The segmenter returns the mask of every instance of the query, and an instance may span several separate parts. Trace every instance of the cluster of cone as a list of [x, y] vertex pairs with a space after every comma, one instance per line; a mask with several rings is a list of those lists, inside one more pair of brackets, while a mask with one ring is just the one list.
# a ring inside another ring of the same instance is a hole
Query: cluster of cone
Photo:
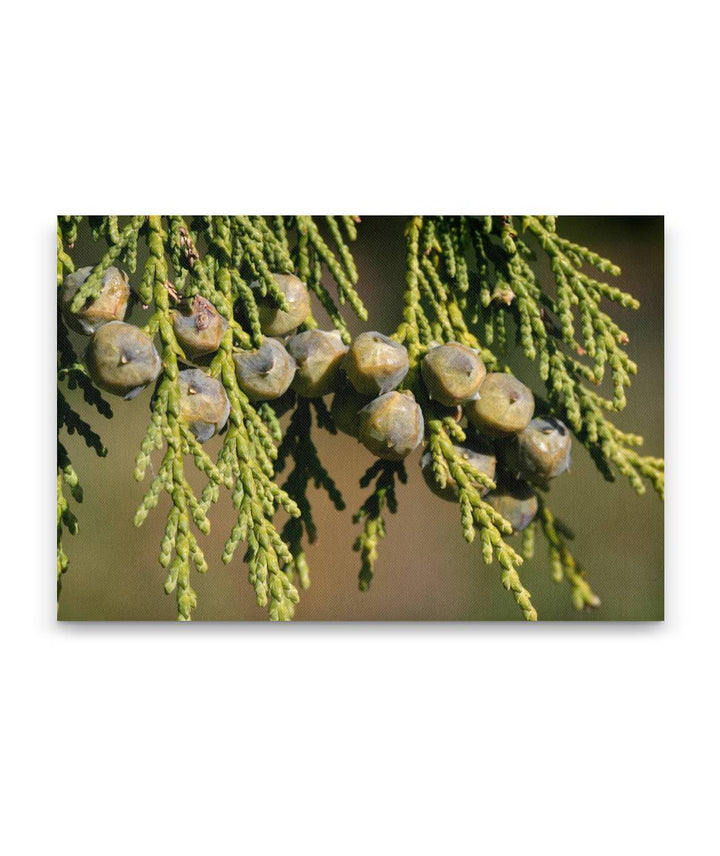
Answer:
[[[485, 500], [508, 521], [516, 532], [525, 529], [538, 513], [538, 500], [532, 485], [546, 486], [549, 481], [569, 468], [571, 455], [571, 434], [563, 423], [550, 416], [534, 417], [535, 403], [531, 390], [510, 373], [488, 373], [476, 351], [457, 343], [451, 343], [430, 349], [421, 365], [423, 379], [430, 397], [449, 407], [457, 408], [457, 416], [463, 415], [473, 430], [467, 447], [454, 446], [455, 452], [497, 483], [496, 489], [484, 495]], [[457, 483], [449, 474], [446, 486], [441, 489], [435, 477], [432, 456], [429, 451], [422, 456], [421, 465], [426, 482], [433, 492], [448, 500], [457, 501], [460, 493]]]
[[[450, 410], [458, 418], [464, 417], [471, 427], [469, 445], [454, 447], [471, 465], [495, 481], [498, 487], [484, 497], [518, 532], [527, 527], [537, 513], [538, 505], [533, 485], [543, 485], [570, 467], [571, 434], [563, 423], [552, 417], [534, 417], [535, 402], [531, 390], [509, 373], [487, 373], [484, 363], [474, 350], [459, 343], [452, 342], [431, 348], [422, 359], [421, 374], [428, 396]], [[423, 415], [411, 393], [394, 391], [410, 368], [405, 348], [379, 333], [371, 332], [358, 335], [344, 361], [348, 384], [336, 394], [330, 412], [339, 429], [358, 438], [375, 455], [384, 459], [399, 460], [407, 456], [423, 440]], [[434, 473], [432, 456], [429, 450], [422, 455], [421, 466], [426, 482], [433, 492], [447, 500], [458, 501], [459, 493], [457, 482], [449, 476], [445, 487], [440, 487]]]
[[[150, 336], [140, 328], [124, 321], [131, 299], [128, 275], [114, 267], [108, 268], [103, 277], [99, 294], [75, 313], [70, 308], [75, 294], [92, 271], [92, 267], [84, 267], [65, 278], [61, 295], [61, 307], [64, 319], [70, 328], [91, 337], [86, 353], [86, 364], [91, 377], [99, 388], [128, 400], [133, 399], [159, 376], [162, 366], [160, 356]], [[200, 442], [204, 442], [224, 426], [229, 416], [229, 401], [221, 383], [198, 367], [179, 372], [180, 410], [182, 416]], [[196, 359], [217, 350], [227, 324], [208, 301], [197, 295], [191, 304], [181, 304], [179, 309], [173, 312], [173, 324], [177, 339], [190, 359]]]
[[[291, 387], [298, 395], [313, 399], [335, 392], [330, 413], [338, 429], [359, 439], [377, 458], [400, 461], [421, 444], [424, 434], [423, 412], [410, 391], [397, 391], [410, 368], [406, 347], [377, 331], [363, 332], [347, 347], [338, 332], [313, 329], [296, 333], [311, 312], [307, 286], [292, 274], [273, 274], [288, 306], [281, 310], [268, 298], [258, 299], [258, 314], [264, 339], [259, 349], [238, 351], [233, 355], [238, 384], [253, 403], [278, 399]], [[527, 526], [538, 511], [532, 484], [545, 484], [570, 466], [571, 433], [557, 418], [533, 416], [535, 404], [531, 390], [509, 373], [489, 373], [475, 350], [453, 342], [431, 348], [422, 359], [421, 375], [429, 397], [464, 416], [477, 433], [469, 447], [455, 447], [475, 468], [491, 477], [499, 486], [484, 498], [519, 531]], [[82, 268], [65, 279], [61, 300], [64, 317], [72, 329], [92, 336], [85, 360], [94, 382], [102, 389], [130, 400], [159, 377], [161, 359], [149, 335], [124, 320], [131, 294], [127, 275], [112, 266], [105, 273], [99, 295], [75, 314], [69, 310], [74, 296], [93, 268]], [[179, 373], [180, 413], [201, 443], [222, 429], [229, 417], [229, 403], [223, 385], [200, 368], [189, 368]], [[228, 323], [206, 299], [198, 295], [191, 301], [182, 301], [173, 314], [174, 333], [188, 358], [201, 362], [218, 348]], [[434, 477], [432, 456], [426, 451], [420, 462], [429, 488], [444, 498], [457, 501], [459, 488], [451, 478], [442, 490]]]

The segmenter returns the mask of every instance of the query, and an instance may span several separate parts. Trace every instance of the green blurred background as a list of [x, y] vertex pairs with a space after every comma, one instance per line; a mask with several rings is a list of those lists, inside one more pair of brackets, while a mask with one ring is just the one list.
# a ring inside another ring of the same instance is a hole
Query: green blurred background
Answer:
[[[458, 509], [428, 492], [419, 470], [419, 449], [407, 461], [408, 483], [398, 487], [399, 512], [387, 518], [387, 537], [381, 542], [371, 590], [358, 591], [359, 556], [351, 548], [358, 531], [351, 518], [368, 493], [357, 481], [374, 459], [359, 443], [347, 437], [312, 429], [321, 459], [342, 492], [347, 510], [337, 513], [323, 493], [310, 490], [319, 537], [307, 550], [313, 585], [302, 593], [295, 620], [516, 620], [522, 617], [512, 597], [501, 587], [499, 567], [482, 563], [479, 544], [468, 545], [462, 538]], [[100, 433], [109, 451], [105, 459], [98, 458], [75, 436], [62, 438], [79, 473], [86, 499], [74, 507], [80, 522], [80, 533], [63, 541], [72, 564], [65, 577], [58, 618], [68, 620], [174, 620], [176, 613], [174, 595], [166, 596], [162, 587], [165, 573], [157, 561], [168, 503], [166, 495], [139, 530], [131, 522], [147, 485], [133, 480], [134, 460], [149, 418], [149, 388], [131, 403], [110, 396], [115, 417], [109, 422], [90, 410], [76, 393], [69, 393], [69, 401]], [[519, 570], [542, 620], [650, 620], [663, 618], [663, 506], [651, 488], [639, 498], [622, 478], [611, 484], [604, 481], [584, 449], [575, 441], [572, 471], [553, 482], [549, 500], [552, 510], [575, 530], [574, 549], [603, 605], [595, 612], [577, 613], [570, 605], [568, 585], [552, 582], [543, 538], [538, 533], [535, 557]], [[638, 312], [610, 306], [610, 313], [630, 335], [629, 354], [640, 366], [628, 395], [628, 407], [615, 418], [620, 427], [644, 435], [648, 454], [663, 455], [663, 217], [558, 217], [558, 232], [607, 256], [623, 268], [619, 284], [642, 301]], [[404, 217], [365, 216], [353, 249], [360, 276], [358, 289], [369, 310], [371, 321], [363, 325], [346, 312], [353, 334], [369, 328], [391, 333], [399, 323], [404, 279]], [[230, 567], [220, 561], [224, 541], [235, 517], [226, 491], [211, 512], [212, 532], [203, 542], [210, 569], [206, 576], [192, 575], [199, 602], [195, 620], [266, 620], [265, 612], [255, 604], [240, 546]], [[105, 248], [83, 232], [72, 254], [77, 267], [97, 262]], [[510, 351], [505, 357], [519, 377], [541, 394], [535, 365]], [[222, 440], [215, 437], [205, 446], [214, 458]], [[136, 308], [129, 320], [143, 324], [145, 314]], [[312, 309], [323, 326], [329, 326], [316, 302]], [[88, 341], [73, 334], [80, 354]], [[540, 269], [545, 282], [550, 283], [549, 270]]]

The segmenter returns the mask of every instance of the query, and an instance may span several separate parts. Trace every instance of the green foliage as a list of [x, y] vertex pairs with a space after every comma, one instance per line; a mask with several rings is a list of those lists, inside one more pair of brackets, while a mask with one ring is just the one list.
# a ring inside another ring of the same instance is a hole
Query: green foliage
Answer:
[[377, 549], [379, 541], [385, 537], [386, 531], [384, 515], [385, 508], [391, 514], [397, 511], [397, 503], [395, 479], [404, 484], [407, 480], [404, 463], [379, 460], [370, 466], [360, 480], [360, 486], [367, 487], [375, 478], [375, 484], [373, 490], [353, 518], [354, 523], [363, 522], [363, 529], [354, 544], [353, 549], [361, 554], [361, 569], [359, 575], [359, 587], [361, 591], [368, 591], [373, 577], [374, 566], [378, 556]]
[[[310, 576], [302, 544], [316, 535], [308, 493], [310, 483], [325, 490], [338, 511], [345, 508], [341, 495], [321, 463], [311, 436], [313, 411], [318, 429], [335, 430], [322, 399], [308, 401], [289, 393], [277, 402], [252, 403], [237, 384], [232, 353], [262, 344], [259, 299], [287, 310], [287, 301], [273, 274], [294, 272], [304, 281], [348, 344], [352, 337], [342, 313], [347, 305], [363, 321], [369, 316], [357, 291], [358, 273], [348, 242], [355, 240], [359, 218], [349, 217], [171, 216], [58, 217], [57, 284], [75, 269], [71, 253], [81, 226], [108, 246], [72, 301], [74, 312], [98, 295], [106, 268], [116, 264], [130, 271], [137, 299], [151, 311], [144, 331], [157, 341], [163, 367], [153, 395], [149, 423], [136, 459], [135, 478], [142, 482], [149, 468], [154, 473], [134, 519], [138, 527], [166, 493], [171, 502], [157, 560], [166, 571], [165, 591], [176, 595], [178, 619], [189, 620], [197, 601], [190, 574], [208, 571], [200, 540], [210, 531], [210, 511], [223, 489], [229, 491], [238, 517], [225, 543], [223, 561], [230, 564], [241, 541], [255, 598], [272, 619], [290, 619]], [[485, 563], [499, 562], [502, 585], [511, 591], [526, 620], [538, 617], [518, 574], [524, 556], [531, 558], [536, 527], [547, 540], [555, 579], [568, 581], [577, 609], [600, 604], [568, 548], [569, 530], [555, 519], [541, 494], [538, 521], [524, 533], [520, 551], [507, 542], [512, 527], [482, 497], [495, 483], [475, 469], [452, 448], [467, 438], [453, 411], [429, 400], [420, 378], [419, 361], [435, 343], [459, 342], [477, 350], [489, 371], [508, 370], [502, 358], [511, 334], [545, 386], [544, 409], [566, 422], [608, 480], [623, 474], [640, 494], [648, 481], [662, 497], [664, 492], [663, 460], [638, 453], [643, 438], [620, 430], [609, 417], [626, 406], [626, 390], [637, 368], [624, 349], [629, 339], [606, 312], [608, 303], [638, 309], [638, 301], [603, 279], [620, 275], [615, 264], [557, 234], [554, 217], [524, 217], [518, 230], [512, 217], [410, 217], [406, 230], [406, 274], [402, 321], [392, 337], [408, 349], [410, 370], [399, 388], [412, 391], [423, 411], [433, 472], [440, 488], [451, 478], [458, 484], [461, 531], [468, 542], [478, 538]], [[178, 374], [182, 367], [194, 365], [176, 339], [171, 314], [178, 301], [200, 293], [228, 323], [225, 335], [204, 369], [221, 382], [230, 401], [230, 415], [217, 459], [210, 458], [181, 416]], [[372, 491], [354, 519], [363, 526], [354, 547], [361, 555], [360, 589], [370, 586], [379, 542], [385, 533], [385, 514], [397, 508], [396, 482], [407, 479], [403, 463], [377, 461], [360, 481]], [[58, 431], [76, 432], [101, 456], [106, 453], [99, 435], [67, 404], [62, 385], [81, 389], [86, 402], [108, 419], [113, 414], [75, 353], [58, 312]], [[64, 491], [79, 503], [83, 492], [65, 449], [58, 443], [58, 584], [69, 563], [62, 544], [63, 533], [78, 531]], [[206, 482], [199, 494], [191, 486], [186, 467], [195, 466]], [[551, 271], [553, 289], [542, 287], [541, 267]], [[147, 246], [147, 259], [138, 271], [138, 243]], [[280, 418], [285, 409], [293, 409], [284, 438]], [[281, 488], [276, 477], [291, 461], [293, 466]], [[274, 520], [280, 509], [290, 518], [280, 530]], [[605, 396], [598, 390], [607, 374], [612, 393]], [[317, 327], [311, 312], [300, 329]]]
[[[68, 570], [69, 560], [63, 548], [63, 535], [65, 531], [75, 535], [78, 530], [78, 522], [68, 503], [65, 493], [66, 486], [75, 502], [82, 503], [83, 493], [78, 477], [66, 449], [58, 439], [63, 428], [70, 434], [76, 433], [102, 458], [108, 453], [100, 437], [69, 405], [60, 385], [65, 383], [70, 390], [78, 388], [82, 391], [85, 402], [106, 418], [112, 418], [112, 409], [93, 384], [84, 365], [80, 362], [70, 341], [58, 304], [57, 317], [57, 372], [58, 382], [57, 405], [57, 429], [58, 433], [57, 456], [57, 596], [59, 600], [62, 586], [62, 574]], [[66, 275], [74, 272], [75, 268], [71, 258], [65, 251], [64, 246], [71, 247], [76, 237], [79, 218], [61, 218], [58, 223], [57, 236], [57, 286], [61, 286]]]
[[586, 607], [596, 607], [600, 605], [600, 600], [590, 587], [581, 568], [568, 548], [568, 541], [573, 539], [573, 533], [565, 524], [555, 518], [542, 497], [538, 495], [539, 507], [539, 525], [548, 543], [549, 555], [554, 581], [560, 583], [564, 578], [570, 584], [572, 602], [576, 609], [581, 610]]
[[[626, 404], [625, 391], [637, 367], [622, 349], [629, 339], [602, 308], [604, 300], [637, 310], [639, 304], [633, 297], [585, 272], [588, 266], [616, 278], [621, 269], [590, 250], [557, 236], [553, 217], [524, 217], [521, 237], [511, 216], [493, 217], [412, 217], [406, 230], [407, 262], [404, 318], [396, 337], [407, 345], [413, 367], [432, 343], [456, 341], [477, 349], [490, 371], [507, 370], [498, 356], [506, 349], [510, 318], [517, 332], [517, 344], [535, 365], [548, 394], [547, 410], [567, 423], [586, 448], [606, 479], [614, 480], [616, 471], [627, 477], [638, 494], [645, 493], [644, 477], [664, 496], [664, 465], [661, 459], [638, 454], [642, 438], [619, 430], [605, 414], [622, 410]], [[438, 485], [443, 486], [444, 473], [449, 470], [461, 486], [460, 505], [463, 534], [470, 541], [479, 530], [484, 562], [498, 558], [503, 585], [512, 591], [527, 620], [537, 616], [517, 573], [523, 558], [502, 538], [511, 532], [480, 497], [476, 485], [462, 486], [468, 477], [452, 448], [452, 440], [463, 442], [462, 431], [449, 419], [426, 419]], [[566, 546], [553, 524], [549, 509], [544, 504], [542, 531], [550, 543], [552, 558], [560, 554], [563, 573], [572, 586], [573, 603], [579, 608], [600, 603], [581, 578]], [[555, 294], [544, 291], [531, 264], [544, 254], [554, 276]], [[609, 365], [614, 397], [604, 397], [589, 386], [599, 386]], [[581, 320], [583, 344], [576, 341], [574, 308]], [[406, 385], [422, 396], [412, 369]], [[471, 329], [482, 331], [483, 347]]]
[[[301, 506], [275, 483], [274, 462], [278, 454], [279, 424], [269, 405], [254, 406], [238, 386], [232, 360], [233, 348], [249, 348], [262, 342], [256, 298], [248, 282], [258, 280], [258, 296], [271, 298], [279, 308], [286, 308], [285, 298], [271, 273], [294, 270], [287, 234], [290, 228], [305, 236], [303, 250], [316, 273], [315, 288], [325, 290], [325, 301], [340, 316], [333, 299], [320, 283], [322, 263], [339, 276], [338, 297], [365, 313], [352, 281], [357, 279], [349, 250], [337, 227], [332, 232], [340, 259], [320, 235], [312, 218], [198, 217], [187, 223], [183, 217], [136, 216], [120, 229], [116, 217], [90, 218], [94, 238], [106, 238], [109, 248], [77, 294], [72, 307], [75, 312], [99, 293], [103, 273], [116, 261], [132, 271], [136, 266], [138, 241], [144, 239], [150, 252], [136, 289], [140, 301], [153, 310], [144, 331], [159, 338], [163, 369], [154, 392], [150, 421], [136, 461], [135, 478], [143, 481], [155, 449], [164, 454], [134, 518], [135, 526], [140, 526], [165, 492], [172, 500], [158, 561], [167, 571], [165, 591], [176, 593], [179, 620], [189, 619], [198, 599], [191, 584], [191, 567], [203, 574], [208, 567], [192, 524], [203, 535], [210, 531], [209, 509], [224, 488], [230, 491], [238, 517], [224, 547], [223, 562], [230, 563], [241, 540], [247, 543], [245, 558], [258, 604], [267, 607], [271, 619], [290, 619], [299, 596], [291, 578], [296, 569], [304, 586], [308, 579], [294, 529], [287, 529], [287, 544], [272, 521], [280, 507], [297, 519]], [[211, 302], [228, 323], [228, 329], [208, 370], [223, 383], [231, 405], [230, 420], [217, 461], [212, 461], [180, 417], [179, 363], [191, 364], [176, 339], [171, 319], [172, 300], [199, 294]], [[62, 323], [58, 341], [59, 377], [81, 385], [104, 416], [103, 402], [69, 348]], [[74, 267], [68, 253], [77, 237], [78, 217], [58, 218], [58, 285]], [[58, 569], [65, 570], [68, 564], [60, 541], [61, 523], [74, 532], [77, 527], [61, 496], [61, 479], [70, 484], [63, 456], [58, 455]], [[58, 409], [60, 426], [79, 433], [103, 455], [100, 439], [61, 399]], [[199, 497], [191, 487], [185, 469], [190, 460], [208, 481]]]
[[465, 433], [450, 416], [430, 418], [428, 426], [428, 443], [433, 457], [433, 469], [438, 485], [442, 488], [446, 486], [448, 474], [459, 486], [459, 503], [463, 536], [471, 544], [479, 531], [483, 560], [489, 565], [496, 557], [502, 569], [501, 576], [503, 585], [511, 591], [527, 620], [537, 620], [537, 613], [530, 600], [530, 594], [521, 584], [517, 569], [523, 560], [521, 555], [503, 539], [503, 535], [512, 535], [512, 526], [481, 497], [484, 489], [493, 489], [496, 485], [489, 477], [475, 469], [456, 452], [452, 442], [465, 443]]

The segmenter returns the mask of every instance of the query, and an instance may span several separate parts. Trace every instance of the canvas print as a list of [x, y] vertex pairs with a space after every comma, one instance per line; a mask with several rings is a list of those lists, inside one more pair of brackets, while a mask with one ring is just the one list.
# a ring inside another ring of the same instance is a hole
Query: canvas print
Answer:
[[365, 216], [337, 215], [139, 215], [57, 217], [57, 595], [60, 620], [657, 620], [663, 618], [663, 217], [451, 215]]

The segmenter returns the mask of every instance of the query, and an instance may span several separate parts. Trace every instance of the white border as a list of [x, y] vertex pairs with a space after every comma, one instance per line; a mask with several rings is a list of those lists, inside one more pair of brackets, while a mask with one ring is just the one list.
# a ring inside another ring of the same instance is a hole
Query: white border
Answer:
[[[718, 189], [714, 27], [696, 1], [674, 8], [638, 3], [459, 4], [401, 3], [245, 5], [129, 2], [106, 9], [80, 0], [71, 5], [27, 4], [5, 11], [6, 43], [0, 62], [5, 87], [2, 221], [4, 389], [3, 680], [3, 836], [9, 853], [225, 853], [483, 852], [576, 854], [710, 852], [714, 842], [711, 770], [717, 766], [715, 630], [717, 466], [713, 450], [718, 282], [714, 208]], [[153, 210], [357, 212], [551, 210], [563, 213], [665, 213], [667, 217], [667, 622], [657, 625], [202, 626], [57, 626], [53, 621], [51, 492], [53, 403], [52, 309], [46, 296], [56, 212]], [[28, 322], [47, 333], [28, 350]]]

